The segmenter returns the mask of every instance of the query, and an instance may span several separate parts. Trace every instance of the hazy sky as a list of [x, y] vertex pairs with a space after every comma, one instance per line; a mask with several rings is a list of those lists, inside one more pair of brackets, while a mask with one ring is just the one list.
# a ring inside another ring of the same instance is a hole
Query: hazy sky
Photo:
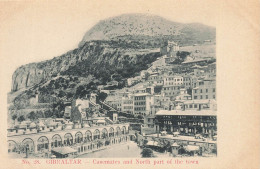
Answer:
[[[153, 14], [161, 16], [172, 21], [189, 23], [194, 22], [198, 22], [215, 27], [217, 19], [216, 15], [216, 3], [211, 3], [203, 4], [193, 0], [171, 1], [152, 1], [141, 0], [115, 0], [111, 1], [106, 0], [98, 1], [68, 1], [40, 2], [0, 2], [1, 11], [0, 15], [1, 27], [0, 55], [3, 64], [8, 65], [8, 70], [5, 70], [5, 74], [11, 81], [11, 76], [15, 69], [24, 64], [50, 59], [77, 47], [83, 36], [90, 28], [100, 20], [126, 13], [142, 13]], [[12, 83], [8, 80], [6, 86]]]

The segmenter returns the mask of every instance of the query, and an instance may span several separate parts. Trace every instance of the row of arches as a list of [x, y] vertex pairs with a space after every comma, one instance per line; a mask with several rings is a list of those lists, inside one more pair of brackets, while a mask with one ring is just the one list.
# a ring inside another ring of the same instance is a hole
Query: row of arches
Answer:
[[[94, 140], [101, 139], [105, 139], [110, 137], [119, 136], [123, 134], [126, 134], [126, 128], [124, 125], [121, 130], [118, 126], [115, 130], [112, 127], [108, 130], [105, 128], [100, 131], [99, 129], [94, 130], [93, 134], [90, 130], [89, 130], [84, 133], [84, 134], [80, 131], [77, 132], [74, 136], [70, 133], [65, 133], [63, 140], [62, 137], [58, 134], [56, 134], [52, 136], [51, 140], [49, 140], [46, 136], [42, 136], [38, 138], [36, 145], [37, 145], [37, 151], [48, 149], [51, 147], [59, 147], [63, 145], [65, 146], [69, 146], [75, 143], [89, 142]], [[34, 141], [30, 138], [26, 138], [22, 141], [21, 145], [25, 148], [23, 149], [28, 148], [29, 151], [34, 152], [35, 145]], [[9, 140], [8, 143], [8, 151], [11, 152], [16, 150], [17, 148], [17, 144], [14, 140]]]

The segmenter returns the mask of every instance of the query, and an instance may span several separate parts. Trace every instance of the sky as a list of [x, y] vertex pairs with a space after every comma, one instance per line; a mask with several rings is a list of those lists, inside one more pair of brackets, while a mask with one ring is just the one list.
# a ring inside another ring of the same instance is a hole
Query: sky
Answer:
[[134, 0], [104, 0], [102, 1], [62, 1], [58, 1], [16, 2], [0, 2], [1, 11], [0, 12], [0, 55], [2, 62], [7, 67], [2, 75], [7, 77], [5, 84], [11, 87], [11, 77], [13, 73], [19, 66], [30, 63], [51, 59], [77, 47], [86, 32], [93, 26], [101, 20], [111, 17], [127, 13], [143, 13], [157, 15], [173, 21], [186, 23], [199, 22], [211, 26], [215, 26], [217, 21], [215, 2], [204, 4], [194, 0], [170, 1], [166, 0], [161, 2], [160, 1]]

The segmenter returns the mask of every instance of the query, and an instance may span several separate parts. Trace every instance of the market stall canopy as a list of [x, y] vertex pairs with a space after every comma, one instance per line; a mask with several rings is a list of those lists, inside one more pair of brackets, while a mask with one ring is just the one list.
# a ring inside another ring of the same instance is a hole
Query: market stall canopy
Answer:
[[56, 156], [54, 155], [52, 155], [51, 158], [56, 158]]
[[176, 142], [171, 145], [173, 147], [179, 147], [179, 146]]
[[51, 150], [57, 153], [64, 155], [66, 154], [75, 153], [78, 151], [74, 149], [69, 147], [56, 147], [58, 148], [54, 148]]
[[148, 141], [146, 145], [151, 146], [158, 146], [159, 148], [159, 145], [157, 141]]
[[173, 132], [174, 135], [179, 135], [181, 133], [177, 132]]
[[98, 122], [96, 123], [105, 123], [105, 120], [101, 119], [96, 121]]
[[185, 147], [186, 151], [192, 152], [190, 151], [199, 151], [199, 146], [192, 145], [188, 145]]

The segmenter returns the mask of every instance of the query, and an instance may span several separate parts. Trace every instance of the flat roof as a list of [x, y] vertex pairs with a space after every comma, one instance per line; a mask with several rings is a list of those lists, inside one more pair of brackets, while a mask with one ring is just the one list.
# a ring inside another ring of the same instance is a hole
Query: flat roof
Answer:
[[182, 64], [191, 63], [197, 62], [206, 61], [206, 59], [196, 59], [194, 60], [182, 62]]
[[152, 94], [146, 93], [135, 93], [134, 96], [145, 96], [150, 95]]
[[184, 110], [186, 111], [180, 110], [160, 110], [154, 115], [158, 116], [162, 115], [177, 116], [179, 115], [184, 116], [182, 115], [191, 116], [216, 116], [217, 114], [217, 112], [212, 110], [199, 110], [201, 111], [195, 110]]
[[200, 104], [207, 103], [212, 103], [210, 102], [215, 103], [214, 99], [204, 99], [202, 100], [187, 100], [183, 101], [184, 105], [186, 102], [187, 104], [196, 103], [194, 104], [198, 103], [202, 103]]

